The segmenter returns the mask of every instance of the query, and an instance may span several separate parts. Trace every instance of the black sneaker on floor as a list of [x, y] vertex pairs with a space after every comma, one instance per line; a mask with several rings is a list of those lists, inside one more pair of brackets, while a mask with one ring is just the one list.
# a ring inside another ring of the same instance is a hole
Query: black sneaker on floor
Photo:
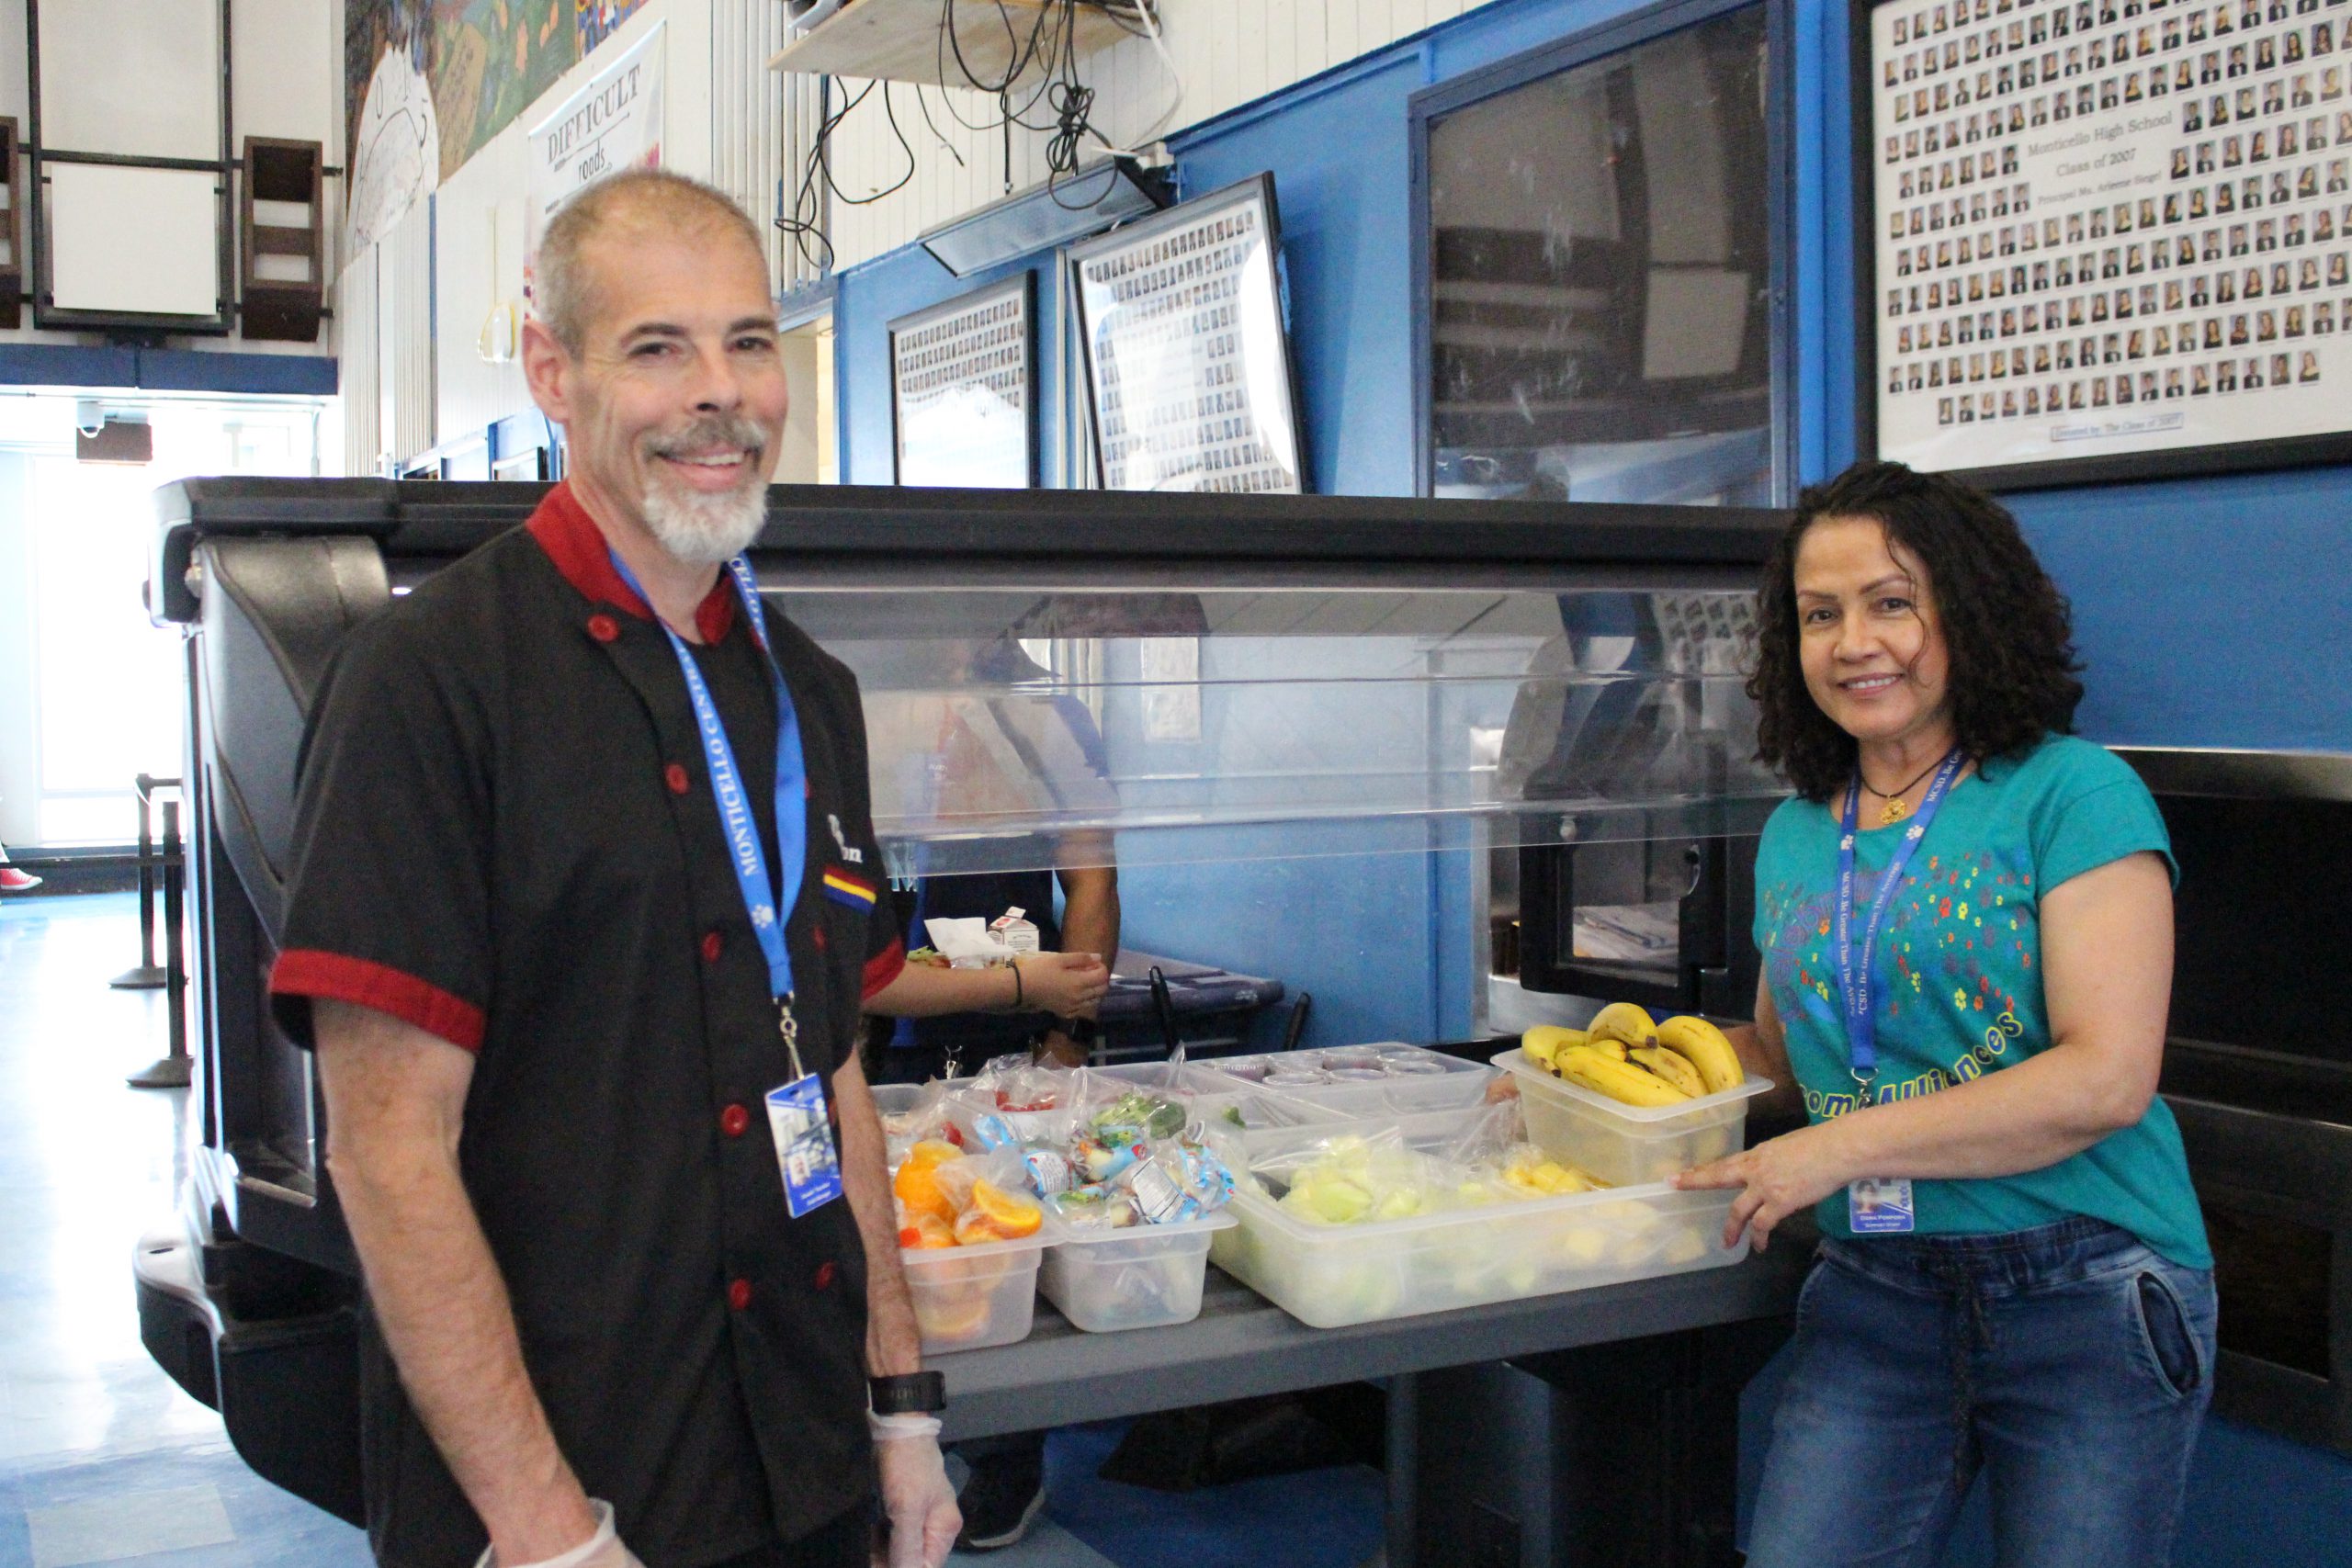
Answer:
[[1025, 1537], [1045, 1503], [1042, 1452], [1017, 1452], [989, 1456], [976, 1463], [957, 1499], [965, 1520], [956, 1545], [965, 1551], [984, 1552], [1012, 1547]]

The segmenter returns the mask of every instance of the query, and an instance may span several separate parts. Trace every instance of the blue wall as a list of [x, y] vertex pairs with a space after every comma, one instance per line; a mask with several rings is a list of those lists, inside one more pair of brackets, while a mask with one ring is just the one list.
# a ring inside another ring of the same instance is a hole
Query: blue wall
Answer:
[[[2079, 641], [2092, 670], [2082, 728], [2106, 742], [2352, 748], [2352, 638], [2338, 635], [2352, 602], [2352, 469], [2338, 467], [2243, 477], [2034, 492], [2010, 498], [2035, 545], [2076, 606]], [[1185, 192], [1194, 195], [1268, 168], [1275, 171], [1315, 489], [1327, 493], [1403, 494], [1412, 491], [1408, 100], [1418, 89], [1571, 35], [1638, 8], [1614, 0], [1500, 0], [1459, 20], [1184, 133], [1172, 142]], [[1818, 480], [1851, 460], [1856, 403], [1847, 8], [1819, 0], [1793, 0], [1792, 92], [1795, 100], [1792, 315], [1798, 479]], [[850, 270], [838, 305], [846, 473], [860, 482], [888, 482], [890, 438], [883, 321], [962, 288], [918, 249]], [[1056, 399], [1051, 265], [1039, 263], [1049, 451]]]
[[[2352, 469], [2338, 467], [2248, 476], [2041, 491], [2009, 498], [2046, 565], [2073, 600], [2090, 682], [2080, 728], [2104, 742], [2352, 750]], [[1413, 483], [1408, 99], [1418, 90], [1636, 10], [1619, 0], [1498, 0], [1454, 22], [1185, 133], [1172, 143], [1187, 195], [1272, 169], [1283, 226], [1293, 338], [1303, 385], [1314, 488], [1323, 493], [1410, 494]], [[1797, 479], [1811, 483], [1853, 458], [1857, 389], [1846, 6], [1827, 0], [1788, 0], [1794, 114], [1792, 315]], [[1333, 1037], [1444, 1029], [1457, 1022], [1416, 979], [1364, 979], [1365, 942], [1375, 931], [1468, 930], [1464, 879], [1428, 856], [1430, 874], [1385, 877], [1395, 901], [1351, 895], [1317, 931], [1224, 912], [1213, 919], [1142, 915], [1132, 937], [1245, 969], [1269, 966], [1333, 1002]], [[2216, 1422], [2199, 1453], [2180, 1561], [2274, 1567], [2339, 1561], [2352, 1503], [2352, 1463]], [[919, 251], [886, 257], [844, 275], [839, 310], [845, 472], [861, 483], [889, 480], [889, 415], [882, 321], [962, 288]], [[1152, 870], [1126, 879], [1131, 908], [1215, 909], [1222, 885], [1207, 873]], [[1359, 884], [1364, 866], [1273, 863], [1245, 874], [1250, 904], [1289, 905], [1300, 875]], [[1430, 969], [1454, 974], [1466, 960], [1424, 931]], [[1048, 450], [1053, 448], [1052, 310], [1045, 305]], [[1987, 1561], [1981, 1537], [1955, 1543], [1953, 1563]]]

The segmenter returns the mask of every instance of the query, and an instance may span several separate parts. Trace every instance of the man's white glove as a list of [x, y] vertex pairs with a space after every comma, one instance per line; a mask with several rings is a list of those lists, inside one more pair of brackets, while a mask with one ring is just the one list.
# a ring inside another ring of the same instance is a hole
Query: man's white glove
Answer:
[[[597, 1530], [587, 1541], [557, 1557], [514, 1568], [645, 1568], [639, 1559], [617, 1539], [612, 1505], [602, 1500], [589, 1499], [598, 1521]], [[499, 1568], [493, 1549], [485, 1548], [474, 1568]]]
[[937, 1441], [942, 1425], [936, 1417], [923, 1415], [869, 1416], [881, 1498], [890, 1534], [887, 1557], [876, 1554], [876, 1568], [941, 1568], [952, 1548], [963, 1522]]

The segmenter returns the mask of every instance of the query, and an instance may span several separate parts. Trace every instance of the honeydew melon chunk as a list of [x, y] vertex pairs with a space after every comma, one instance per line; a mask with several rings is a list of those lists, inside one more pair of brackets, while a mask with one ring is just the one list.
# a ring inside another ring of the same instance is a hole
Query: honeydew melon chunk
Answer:
[[1570, 1229], [1561, 1237], [1561, 1251], [1571, 1260], [1582, 1266], [1599, 1263], [1608, 1249], [1610, 1237], [1603, 1230], [1593, 1226], [1584, 1225]]
[[1674, 1233], [1668, 1240], [1662, 1254], [1663, 1260], [1668, 1264], [1679, 1265], [1695, 1262], [1710, 1250], [1709, 1239], [1696, 1227], [1685, 1227]]

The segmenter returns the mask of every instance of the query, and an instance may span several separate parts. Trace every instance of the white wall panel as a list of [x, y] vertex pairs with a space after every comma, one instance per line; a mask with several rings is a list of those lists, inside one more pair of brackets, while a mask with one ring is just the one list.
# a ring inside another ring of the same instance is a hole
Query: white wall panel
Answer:
[[428, 207], [420, 205], [401, 220], [379, 244], [379, 355], [386, 368], [384, 384], [388, 400], [382, 443], [397, 462], [405, 462], [435, 445], [436, 414], [434, 387], [434, 344], [430, 305], [433, 245]]
[[341, 8], [313, 0], [236, 0], [232, 8], [232, 61], [234, 76], [233, 130], [239, 140], [250, 135], [319, 141], [327, 148], [327, 162], [336, 164], [344, 91]]
[[380, 377], [378, 356], [378, 293], [376, 286], [377, 247], [368, 247], [341, 275], [337, 284], [340, 396], [344, 437], [344, 473], [354, 476], [375, 475], [382, 450]]
[[773, 284], [783, 284], [788, 238], [773, 226], [777, 213], [777, 181], [784, 165], [786, 78], [765, 68], [764, 61], [786, 41], [785, 9], [776, 0], [711, 0], [708, 70], [711, 134], [710, 181], [733, 197], [761, 226]]
[[510, 126], [442, 186], [435, 197], [436, 259], [434, 339], [436, 376], [436, 429], [453, 436], [478, 430], [529, 404], [519, 362], [490, 363], [481, 353], [493, 310], [503, 305], [519, 315], [524, 297], [523, 260], [525, 200], [522, 192], [529, 145], [517, 128]]
[[[1159, 135], [1186, 128], [1369, 53], [1486, 3], [1482, 0], [1160, 0], [1167, 50], [1183, 81], [1182, 107]], [[901, 86], [895, 94], [901, 126], [919, 163], [916, 176], [899, 193], [867, 206], [834, 205], [835, 265], [845, 267], [907, 244], [921, 232], [996, 198], [1002, 193], [1004, 156], [998, 134], [966, 130], [940, 111], [950, 96], [966, 119], [979, 123], [995, 118], [994, 100], [970, 91], [931, 96], [933, 119], [965, 161], [962, 168], [922, 123], [910, 89]], [[1113, 142], [1133, 146], [1168, 107], [1173, 94], [1165, 62], [1148, 39], [1135, 37], [1080, 62], [1080, 79], [1096, 91], [1093, 121]], [[878, 90], [844, 120], [833, 140], [833, 167], [844, 194], [862, 197], [899, 178], [908, 163], [882, 111]], [[1016, 189], [1043, 180], [1046, 133], [1016, 130], [1012, 164]], [[836, 81], [835, 104], [864, 84]], [[1024, 118], [1042, 125], [1052, 118], [1042, 102]]]

